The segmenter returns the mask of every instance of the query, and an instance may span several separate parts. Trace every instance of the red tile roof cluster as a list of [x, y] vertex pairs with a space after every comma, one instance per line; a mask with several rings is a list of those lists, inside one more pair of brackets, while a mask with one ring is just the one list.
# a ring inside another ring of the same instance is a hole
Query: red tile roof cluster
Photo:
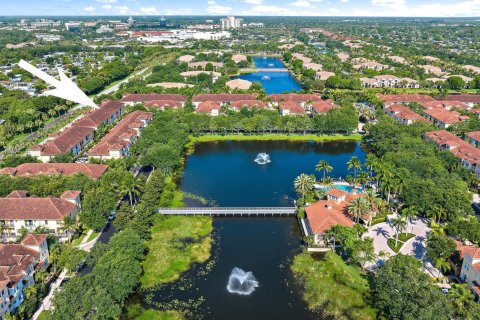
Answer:
[[221, 103], [217, 101], [204, 101], [199, 104], [196, 109], [195, 112], [200, 113], [211, 113], [213, 109], [214, 110], [220, 110], [221, 106]]
[[51, 139], [46, 142], [45, 144], [33, 146], [29, 151], [41, 151], [41, 154], [45, 156], [51, 156], [68, 153], [76, 145], [81, 143], [85, 138], [94, 133], [96, 127], [107, 120], [115, 114], [118, 116], [122, 113], [123, 103], [117, 101], [107, 100], [99, 106], [99, 108], [86, 114], [83, 118], [71, 124], [72, 125], [64, 130], [64, 131], [56, 133], [50, 136]]
[[465, 103], [473, 103], [475, 104], [480, 103], [480, 95], [462, 94], [455, 94], [453, 95], [449, 95], [443, 99], [446, 101], [457, 101]]
[[62, 175], [71, 176], [77, 174], [82, 174], [96, 180], [101, 177], [108, 167], [108, 165], [96, 164], [67, 163], [66, 163], [25, 163], [15, 167], [8, 167], [0, 170], [0, 174], [4, 174], [6, 175], [28, 177], [40, 175]]
[[465, 133], [466, 137], [467, 137], [473, 140], [480, 142], [480, 131], [477, 131], [473, 132]]
[[327, 192], [328, 198], [327, 200], [320, 200], [313, 204], [305, 208], [307, 217], [311, 228], [314, 234], [323, 234], [332, 227], [336, 225], [353, 226], [354, 222], [348, 217], [348, 204], [354, 199], [363, 195], [361, 194], [353, 194], [337, 188], [332, 188]]
[[[0, 244], [0, 289], [7, 287], [14, 287], [19, 281], [23, 279], [29, 268], [31, 265], [35, 268], [39, 261], [40, 257], [40, 251], [31, 248], [29, 243], [33, 243], [31, 238], [28, 234], [24, 241], [19, 244]], [[44, 242], [47, 235], [37, 235], [39, 240], [43, 239]]]
[[101, 124], [107, 122], [115, 113], [118, 117], [122, 112], [123, 107], [124, 109], [124, 105], [122, 102], [110, 100], [105, 100], [99, 107], [99, 108], [89, 112], [85, 114], [85, 116], [72, 124], [72, 126], [80, 126], [96, 128]]
[[458, 101], [442, 101], [438, 100], [440, 101], [429, 101], [421, 103], [424, 108], [429, 109], [436, 109], [434, 108], [441, 109], [445, 109], [449, 110], [453, 108], [457, 108], [465, 110], [467, 110], [471, 109], [469, 106], [462, 102]]
[[254, 94], [200, 94], [198, 95], [197, 95], [192, 98], [192, 102], [197, 102], [214, 101], [222, 103], [228, 103], [236, 101], [249, 100], [256, 100], [258, 95]]
[[128, 94], [124, 94], [123, 98], [120, 100], [123, 102], [135, 102], [142, 103], [154, 101], [175, 101], [183, 103], [187, 101], [187, 97], [183, 95], [177, 94], [159, 94], [155, 93], [145, 94], [136, 94], [126, 93]]
[[419, 115], [409, 108], [403, 105], [398, 104], [394, 104], [387, 107], [385, 107], [385, 111], [392, 117], [396, 119], [403, 120], [416, 121], [429, 122], [428, 120]]
[[42, 242], [46, 240], [48, 236], [47, 234], [31, 234], [29, 232], [21, 242], [21, 244], [28, 246], [40, 246]]
[[476, 165], [480, 164], [480, 149], [478, 149], [472, 145], [451, 133], [445, 130], [438, 130], [440, 131], [425, 132], [424, 135], [427, 138], [435, 142], [436, 145], [448, 150], [457, 157], [471, 165]]
[[445, 124], [454, 124], [469, 119], [469, 117], [460, 115], [458, 112], [454, 111], [449, 111], [445, 109], [439, 109], [436, 108], [432, 109], [427, 109], [423, 111], [427, 116], [429, 116], [434, 119]]
[[243, 107], [252, 108], [268, 108], [268, 103], [258, 100], [238, 100], [240, 101], [235, 101], [231, 102], [230, 107], [232, 109], [239, 109]]
[[77, 209], [77, 205], [75, 203], [71, 202], [64, 198], [52, 198], [54, 197], [44, 198], [25, 197], [23, 196], [19, 197], [13, 192], [5, 198], [0, 198], [0, 220], [63, 220], [64, 217], [71, 215], [72, 212]]
[[330, 99], [326, 100], [322, 100], [316, 101], [312, 104], [312, 108], [316, 113], [325, 114], [329, 111], [338, 107], [339, 106], [335, 105], [334, 101]]
[[270, 95], [270, 98], [272, 102], [286, 102], [290, 101], [299, 103], [300, 102], [305, 102], [309, 101], [311, 102], [322, 101], [322, 100], [319, 95], [311, 94], [306, 94], [290, 93], [288, 94], [274, 94]]
[[279, 109], [282, 110], [288, 110], [290, 114], [301, 114], [305, 113], [305, 110], [298, 102], [290, 101], [279, 102]]
[[90, 127], [74, 126], [67, 128], [62, 132], [58, 134], [58, 136], [42, 145], [37, 145], [29, 150], [40, 150], [42, 155], [51, 156], [68, 153], [75, 145], [79, 144], [88, 136], [94, 133], [94, 128]]
[[427, 95], [421, 94], [377, 94], [377, 97], [385, 104], [400, 103], [421, 102], [436, 101], [435, 99]]
[[153, 100], [145, 103], [144, 105], [146, 109], [153, 108], [164, 109], [169, 108], [178, 109], [183, 107], [183, 102], [179, 101], [171, 100]]
[[138, 110], [130, 113], [123, 119], [102, 138], [99, 143], [88, 151], [88, 156], [108, 156], [111, 151], [117, 151], [122, 150], [130, 145], [140, 134], [140, 130], [145, 127], [148, 122], [152, 119], [153, 114], [150, 112], [140, 111]]

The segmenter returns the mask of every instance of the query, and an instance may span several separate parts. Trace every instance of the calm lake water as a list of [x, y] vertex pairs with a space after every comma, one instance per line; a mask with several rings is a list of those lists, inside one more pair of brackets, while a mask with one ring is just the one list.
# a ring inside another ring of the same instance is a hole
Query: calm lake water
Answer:
[[[302, 89], [300, 85], [293, 75], [289, 72], [256, 72], [254, 73], [244, 74], [239, 76], [238, 78], [254, 82], [260, 82], [265, 90], [267, 94], [272, 94], [296, 91], [301, 91]], [[277, 58], [266, 57], [265, 59], [262, 57], [254, 57], [253, 61], [256, 68], [285, 68], [285, 67], [281, 60]], [[263, 77], [270, 77], [269, 81]]]
[[[195, 318], [210, 319], [250, 319], [320, 319], [319, 315], [313, 314], [306, 308], [292, 273], [289, 269], [293, 256], [301, 251], [301, 233], [295, 218], [214, 218], [214, 244], [212, 250], [212, 265], [206, 269], [207, 264], [198, 265], [183, 275], [180, 281], [150, 293], [152, 302], [146, 304], [154, 308], [156, 303], [177, 299], [181, 301], [196, 300], [204, 300], [195, 311]], [[187, 160], [181, 187], [183, 191], [199, 195], [214, 200], [221, 206], [291, 206], [295, 195], [293, 188], [293, 179], [300, 173], [314, 173], [315, 164], [325, 158], [333, 167], [332, 177], [344, 177], [348, 174], [346, 162], [355, 154], [363, 163], [365, 155], [357, 142], [340, 142], [306, 143], [274, 141], [253, 141], [231, 142], [222, 142], [197, 144], [194, 152]], [[259, 285], [251, 295], [240, 295], [231, 293], [226, 289], [230, 273], [236, 267], [252, 272]], [[256, 164], [253, 160], [259, 152], [269, 153], [272, 162], [265, 165]]]

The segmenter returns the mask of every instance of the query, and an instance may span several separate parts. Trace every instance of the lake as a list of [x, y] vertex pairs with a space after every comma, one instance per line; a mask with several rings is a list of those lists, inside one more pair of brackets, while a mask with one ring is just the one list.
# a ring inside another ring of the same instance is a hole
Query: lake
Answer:
[[[267, 94], [272, 94], [296, 91], [301, 91], [302, 89], [299, 83], [293, 75], [289, 72], [256, 72], [252, 73], [239, 75], [238, 78], [254, 82], [260, 82]], [[256, 68], [266, 69], [271, 68], [285, 68], [285, 66], [281, 60], [277, 58], [267, 57], [253, 57], [253, 62]]]
[[[271, 217], [253, 218], [240, 218], [214, 218], [214, 244], [212, 248], [212, 265], [207, 272], [203, 265], [198, 265], [186, 273], [176, 284], [168, 285], [154, 292], [152, 300], [154, 303], [176, 298], [182, 301], [203, 299], [195, 314], [200, 319], [250, 319], [320, 319], [319, 315], [310, 312], [301, 298], [301, 294], [289, 267], [293, 257], [301, 251], [302, 237], [296, 218], [275, 218]], [[301, 173], [314, 173], [315, 164], [320, 160], [327, 160], [334, 168], [331, 175], [335, 177], [345, 177], [348, 173], [346, 162], [354, 155], [364, 162], [364, 154], [358, 142], [325, 142], [321, 143], [277, 141], [224, 141], [197, 144], [194, 151], [187, 160], [181, 185], [183, 191], [214, 200], [219, 206], [290, 206], [296, 197], [293, 187], [293, 179]], [[259, 285], [250, 295], [240, 295], [228, 292], [227, 287], [230, 273], [236, 267], [252, 272]], [[259, 152], [267, 152], [270, 156], [272, 162], [261, 166], [253, 161]], [[316, 174], [320, 179], [321, 173]]]

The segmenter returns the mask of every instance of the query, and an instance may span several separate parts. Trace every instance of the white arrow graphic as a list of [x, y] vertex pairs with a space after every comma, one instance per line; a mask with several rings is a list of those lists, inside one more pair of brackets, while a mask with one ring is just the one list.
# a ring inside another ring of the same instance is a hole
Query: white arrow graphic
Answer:
[[55, 87], [56, 88], [45, 92], [45, 94], [72, 101], [77, 103], [95, 108], [99, 108], [98, 107], [91, 98], [90, 98], [74, 83], [65, 75], [61, 69], [58, 69], [60, 81], [51, 76], [35, 67], [22, 59], [19, 63], [18, 66], [29, 72], [37, 77], [41, 79], [45, 82]]

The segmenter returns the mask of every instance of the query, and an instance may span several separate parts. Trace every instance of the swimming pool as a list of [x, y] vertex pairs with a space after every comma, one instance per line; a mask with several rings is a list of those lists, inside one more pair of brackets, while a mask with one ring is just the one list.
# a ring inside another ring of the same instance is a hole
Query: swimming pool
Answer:
[[[355, 192], [359, 193], [361, 190], [360, 188], [351, 186], [350, 185], [338, 184], [334, 183], [333, 186], [333, 188], [337, 188], [338, 189], [343, 190], [349, 193], [353, 193], [355, 189]], [[323, 190], [327, 190], [330, 188], [324, 187], [323, 186], [319, 188]]]

